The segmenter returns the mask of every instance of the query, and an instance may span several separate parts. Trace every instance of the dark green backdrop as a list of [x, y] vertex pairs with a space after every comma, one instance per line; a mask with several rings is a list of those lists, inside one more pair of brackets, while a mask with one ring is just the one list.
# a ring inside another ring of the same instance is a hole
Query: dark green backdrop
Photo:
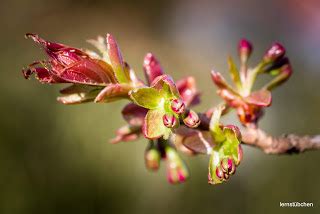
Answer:
[[[106, 104], [87, 104], [76, 106], [63, 106], [55, 101], [59, 87], [39, 84], [36, 80], [26, 81], [21, 74], [22, 67], [45, 56], [32, 41], [23, 39], [26, 32], [38, 33], [48, 39], [79, 47], [89, 47], [85, 40], [110, 32], [117, 38], [126, 59], [142, 77], [142, 62], [145, 52], [152, 51], [161, 60], [164, 68], [177, 79], [187, 75], [194, 75], [203, 94], [203, 103], [196, 109], [201, 110], [220, 101], [215, 94], [215, 89], [209, 77], [210, 68], [226, 73], [226, 57], [229, 53], [235, 55], [238, 38], [246, 37], [254, 43], [255, 50], [252, 62], [256, 63], [267, 47], [275, 40], [282, 42], [287, 48], [294, 70], [294, 75], [286, 85], [276, 90], [274, 94], [273, 105], [260, 125], [274, 135], [291, 132], [302, 134], [320, 134], [320, 95], [319, 90], [320, 66], [320, 5], [319, 1], [280, 0], [262, 1], [171, 1], [95, 1], [5, 0], [0, 3], [1, 48], [0, 57], [0, 88], [1, 94], [0, 145], [0, 214], [29, 213], [140, 213], [238, 213], [319, 213], [320, 209], [320, 151], [290, 156], [269, 156], [256, 149], [245, 147], [244, 159], [236, 175], [227, 184], [210, 187], [207, 183], [207, 157], [184, 157], [190, 167], [191, 179], [183, 185], [171, 186], [166, 181], [163, 168], [156, 174], [148, 172], [144, 167], [143, 155], [146, 142], [142, 140], [136, 142], [111, 145], [107, 142], [123, 122], [120, 113], [125, 102]], [[279, 202], [298, 201], [314, 202], [314, 208], [279, 208]], [[236, 117], [226, 117], [226, 122], [235, 123]]]

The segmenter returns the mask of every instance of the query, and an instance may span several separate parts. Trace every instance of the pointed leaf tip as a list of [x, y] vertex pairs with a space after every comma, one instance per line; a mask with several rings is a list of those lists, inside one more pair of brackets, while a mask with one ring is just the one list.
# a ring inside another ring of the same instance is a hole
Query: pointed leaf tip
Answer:
[[119, 83], [126, 83], [130, 82], [130, 78], [129, 73], [125, 71], [124, 66], [124, 64], [121, 52], [119, 47], [116, 41], [112, 35], [111, 34], [107, 34], [106, 38], [107, 42], [107, 46], [109, 58], [115, 73], [115, 75]]

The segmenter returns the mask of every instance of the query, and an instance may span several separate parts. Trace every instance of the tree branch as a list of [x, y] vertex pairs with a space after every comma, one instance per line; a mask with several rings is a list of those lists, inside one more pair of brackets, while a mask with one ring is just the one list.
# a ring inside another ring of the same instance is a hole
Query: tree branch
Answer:
[[[242, 137], [242, 142], [247, 145], [253, 146], [259, 148], [267, 154], [284, 154], [299, 153], [310, 150], [320, 150], [320, 135], [309, 136], [307, 135], [303, 136], [299, 136], [295, 134], [287, 134], [277, 137], [272, 136], [262, 130], [258, 128], [252, 128], [248, 127], [241, 131]], [[200, 126], [197, 128], [200, 130], [205, 130], [205, 131], [209, 130], [210, 117], [206, 114], [200, 114], [201, 122]]]
[[311, 136], [305, 135], [307, 136], [299, 136], [294, 134], [284, 135], [278, 137], [274, 137], [268, 134], [261, 129], [247, 128], [242, 134], [242, 143], [249, 145], [254, 146], [262, 150], [268, 154], [283, 154], [300, 153], [309, 150], [315, 150], [320, 149], [320, 135]]

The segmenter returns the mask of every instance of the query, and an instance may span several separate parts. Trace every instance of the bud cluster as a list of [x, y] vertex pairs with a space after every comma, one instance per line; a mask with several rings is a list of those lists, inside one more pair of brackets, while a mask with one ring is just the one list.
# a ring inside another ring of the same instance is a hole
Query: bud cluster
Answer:
[[228, 180], [230, 176], [234, 174], [236, 170], [236, 167], [234, 161], [230, 158], [225, 158], [220, 162], [220, 166], [217, 167], [215, 172], [217, 177], [222, 181], [224, 180]]
[[182, 99], [172, 99], [170, 103], [170, 108], [172, 112], [172, 114], [165, 114], [163, 117], [163, 121], [164, 125], [168, 128], [177, 128], [180, 122], [180, 118], [182, 118], [182, 120], [185, 125], [190, 128], [194, 128], [198, 127], [200, 123], [200, 119], [198, 115], [195, 111], [191, 110], [186, 110], [186, 106]]
[[[146, 81], [140, 80], [124, 59], [116, 40], [109, 34], [96, 40], [88, 40], [102, 53], [98, 54], [92, 51], [86, 51], [58, 43], [47, 41], [35, 34], [25, 35], [41, 46], [46, 52], [48, 59], [44, 61], [36, 61], [23, 70], [24, 77], [28, 79], [31, 75], [35, 75], [40, 82], [50, 84], [54, 83], [71, 84], [66, 88], [62, 89], [58, 101], [64, 104], [76, 104], [90, 102], [100, 103], [126, 99], [131, 101], [122, 111], [122, 115], [127, 124], [119, 129], [116, 137], [110, 142], [115, 143], [137, 140], [142, 134], [149, 140], [144, 156], [146, 167], [150, 170], [155, 171], [159, 169], [161, 160], [165, 160], [168, 181], [173, 184], [184, 182], [189, 176], [188, 170], [176, 149], [184, 150], [192, 154], [200, 153], [211, 155], [209, 166], [209, 183], [216, 184], [226, 181], [236, 172], [236, 168], [242, 160], [241, 133], [235, 125], [223, 126], [220, 122], [220, 117], [226, 109], [235, 108], [240, 121], [246, 127], [255, 127], [265, 108], [271, 105], [271, 90], [286, 81], [292, 75], [292, 68], [284, 47], [279, 43], [275, 43], [265, 52], [260, 63], [254, 68], [248, 68], [248, 62], [253, 50], [252, 44], [246, 39], [239, 40], [238, 49], [240, 64], [239, 70], [230, 56], [228, 60], [229, 69], [234, 86], [229, 85], [220, 73], [215, 71], [211, 72], [212, 79], [218, 88], [217, 94], [224, 99], [225, 103], [216, 107], [209, 123], [207, 114], [198, 114], [189, 107], [199, 103], [199, 94], [196, 87], [194, 78], [189, 76], [176, 82], [169, 75], [165, 74], [158, 60], [153, 54], [149, 53], [144, 58], [143, 65]], [[269, 74], [275, 78], [256, 91], [252, 91], [256, 78], [260, 74]], [[186, 126], [179, 127], [181, 123]], [[179, 138], [182, 142], [177, 142]]]
[[240, 163], [241, 162], [243, 153], [241, 145], [238, 145], [237, 152], [238, 156], [235, 158], [226, 156], [222, 158], [221, 159], [218, 163], [219, 164], [215, 165], [215, 161], [211, 158], [209, 166], [208, 183], [211, 184], [218, 184], [228, 180], [231, 176], [235, 174], [236, 170], [236, 168]]

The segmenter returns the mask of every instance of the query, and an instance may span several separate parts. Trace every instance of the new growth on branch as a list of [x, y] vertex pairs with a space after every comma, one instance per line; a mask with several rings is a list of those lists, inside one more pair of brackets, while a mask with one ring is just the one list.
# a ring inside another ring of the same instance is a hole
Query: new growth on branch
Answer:
[[[100, 36], [95, 40], [88, 40], [100, 53], [89, 50], [84, 50], [44, 40], [36, 34], [29, 33], [25, 36], [34, 40], [46, 52], [48, 59], [30, 64], [22, 73], [27, 80], [33, 75], [42, 83], [49, 84], [69, 84], [60, 91], [61, 95], [57, 99], [61, 104], [77, 104], [89, 102], [104, 103], [125, 99], [129, 102], [120, 112], [127, 124], [117, 130], [115, 139], [110, 140], [113, 144], [135, 140], [142, 136], [149, 141], [145, 153], [145, 164], [148, 169], [155, 171], [159, 169], [161, 160], [165, 163], [168, 181], [173, 184], [184, 182], [189, 176], [188, 168], [179, 155], [178, 151], [191, 155], [204, 154], [209, 156], [208, 179], [209, 184], [219, 184], [225, 182], [234, 174], [243, 157], [242, 144], [252, 145], [260, 148], [267, 153], [277, 154], [288, 153], [293, 151], [300, 152], [310, 149], [320, 149], [320, 137], [302, 137], [289, 135], [277, 138], [270, 136], [258, 128], [258, 123], [262, 116], [265, 108], [271, 105], [271, 91], [286, 81], [292, 75], [292, 70], [289, 60], [285, 55], [285, 49], [280, 43], [274, 43], [264, 54], [261, 61], [253, 68], [249, 67], [248, 62], [253, 49], [252, 44], [247, 40], [243, 39], [239, 42], [238, 51], [240, 62], [239, 69], [235, 64], [232, 58], [228, 58], [229, 69], [233, 84], [229, 84], [218, 71], [211, 71], [212, 80], [217, 87], [217, 93], [225, 101], [221, 104], [210, 108], [205, 112], [198, 113], [191, 109], [200, 102], [200, 94], [196, 87], [196, 82], [194, 78], [189, 76], [175, 82], [169, 75], [165, 74], [159, 62], [153, 54], [149, 53], [144, 57], [143, 66], [145, 81], [141, 80], [123, 58], [118, 45], [113, 36], [109, 34], [105, 37]], [[230, 113], [233, 108], [236, 112], [245, 130], [241, 135], [239, 128], [233, 125], [225, 125], [220, 122], [220, 118], [224, 115]], [[274, 78], [257, 91], [252, 89], [258, 76], [270, 75]]]

